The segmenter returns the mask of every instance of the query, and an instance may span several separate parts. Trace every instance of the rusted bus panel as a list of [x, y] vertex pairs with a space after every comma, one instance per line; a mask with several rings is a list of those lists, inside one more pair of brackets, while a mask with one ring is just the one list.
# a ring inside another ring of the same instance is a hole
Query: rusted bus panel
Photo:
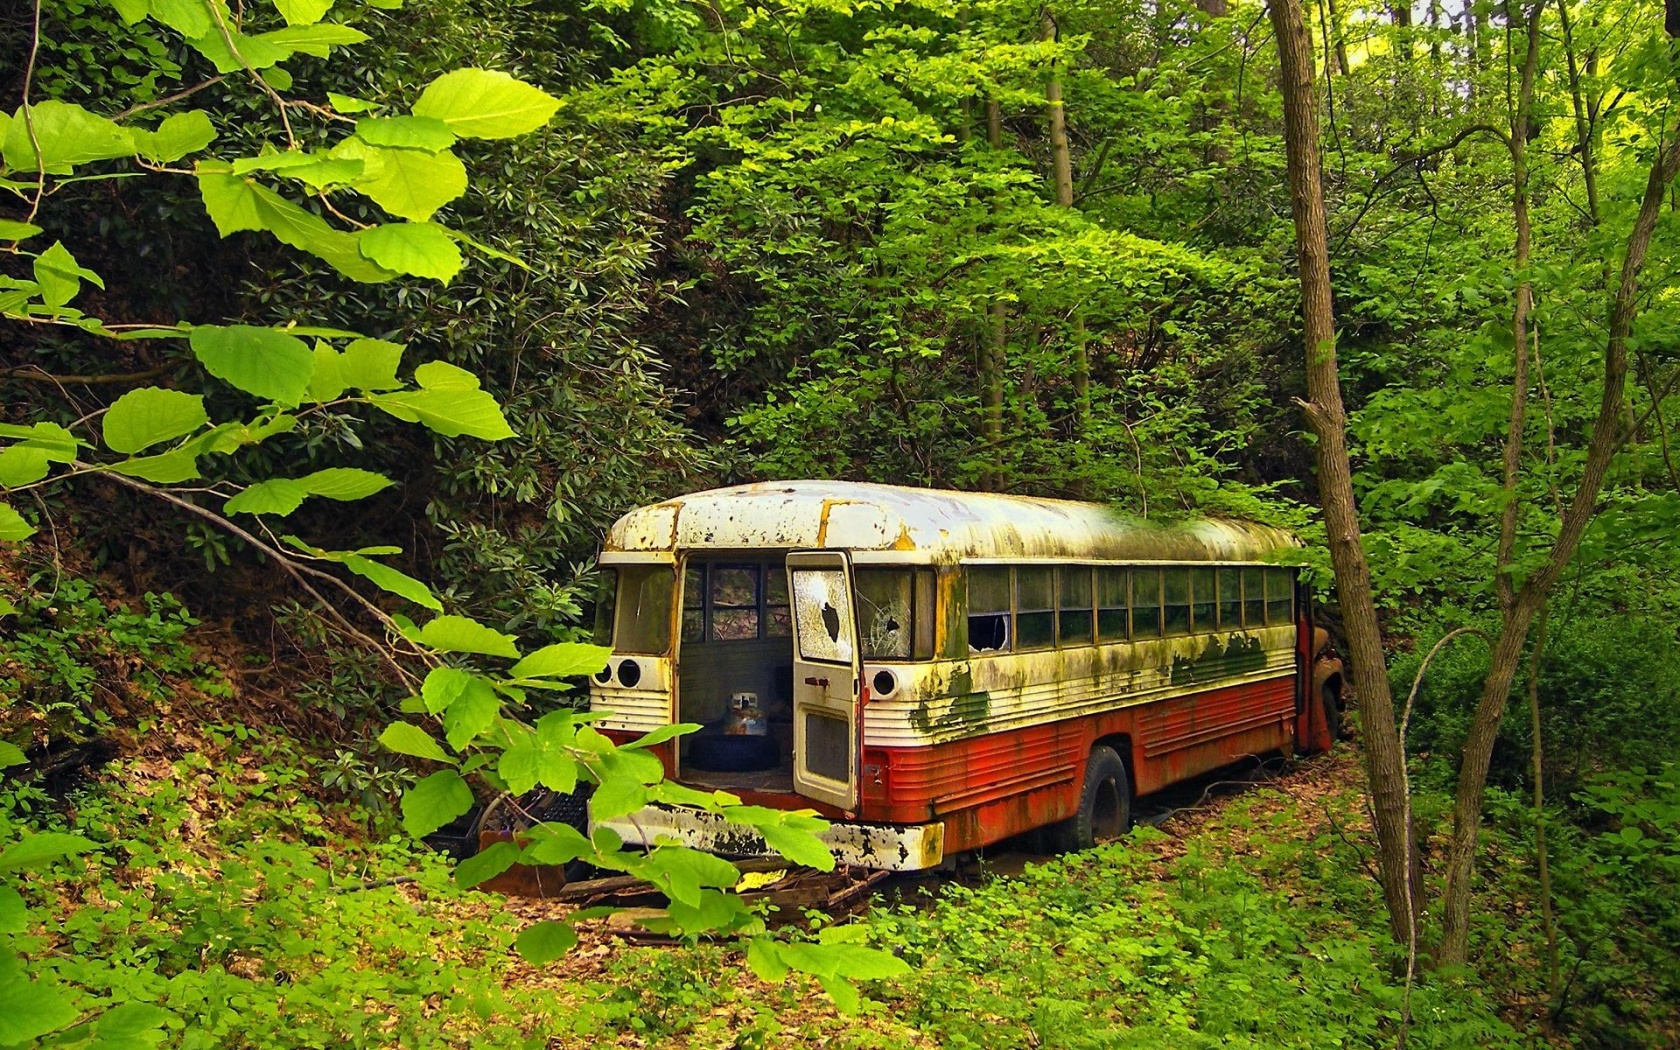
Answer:
[[[1268, 680], [1282, 682], [1289, 691], [1296, 671], [1292, 627], [1282, 626], [1252, 631], [995, 655], [976, 655], [967, 659], [887, 666], [902, 684], [890, 699], [872, 701], [864, 715], [864, 737], [870, 744], [909, 747], [933, 744], [1102, 713], [1118, 707], [1149, 705], [1225, 686]], [[872, 663], [865, 671], [866, 682], [877, 667]]]
[[619, 552], [695, 549], [845, 549], [887, 560], [953, 563], [964, 558], [1076, 558], [1101, 560], [1256, 561], [1299, 544], [1285, 531], [1245, 522], [1213, 520], [1168, 525], [1127, 517], [1104, 505], [986, 493], [971, 493], [828, 481], [764, 482], [697, 493], [627, 513], [610, 530], [603, 552], [603, 563]]

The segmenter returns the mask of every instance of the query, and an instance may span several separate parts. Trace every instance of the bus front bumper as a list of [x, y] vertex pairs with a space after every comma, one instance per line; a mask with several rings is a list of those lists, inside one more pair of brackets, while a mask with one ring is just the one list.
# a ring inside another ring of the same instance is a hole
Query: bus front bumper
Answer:
[[[626, 844], [652, 846], [666, 840], [707, 852], [729, 856], [774, 856], [764, 839], [743, 826], [731, 824], [718, 815], [697, 810], [651, 805], [627, 816], [597, 822], [591, 817], [590, 830], [604, 826], [619, 835]], [[944, 860], [943, 823], [882, 825], [834, 822], [819, 836], [839, 863], [877, 870], [918, 871], [936, 867]]]

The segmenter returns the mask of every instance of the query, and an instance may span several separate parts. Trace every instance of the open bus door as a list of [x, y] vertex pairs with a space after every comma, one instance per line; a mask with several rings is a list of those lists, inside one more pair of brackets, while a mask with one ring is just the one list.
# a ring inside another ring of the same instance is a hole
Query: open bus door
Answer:
[[860, 698], [860, 660], [857, 642], [850, 559], [843, 551], [793, 552], [786, 559], [794, 624], [793, 685], [794, 744], [793, 780], [796, 792], [848, 811], [856, 810], [859, 802], [857, 729]]

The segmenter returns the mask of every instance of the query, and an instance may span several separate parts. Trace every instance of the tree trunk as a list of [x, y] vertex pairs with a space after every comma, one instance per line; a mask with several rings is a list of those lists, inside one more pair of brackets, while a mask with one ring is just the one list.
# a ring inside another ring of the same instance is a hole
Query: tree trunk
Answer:
[[1418, 888], [1410, 877], [1410, 835], [1406, 823], [1406, 792], [1402, 753], [1368, 566], [1362, 546], [1346, 441], [1346, 414], [1340, 390], [1319, 151], [1319, 130], [1312, 50], [1300, 0], [1269, 0], [1268, 7], [1280, 54], [1287, 162], [1302, 290], [1308, 400], [1303, 408], [1317, 440], [1315, 448], [1320, 499], [1359, 702], [1378, 845], [1379, 874], [1395, 940], [1402, 944], [1415, 943]]
[[[1000, 453], [1003, 433], [1003, 377], [1005, 369], [1007, 334], [1007, 306], [1000, 300], [990, 304], [986, 334], [980, 352], [981, 435], [989, 457], [995, 457]], [[994, 149], [1002, 149], [1002, 129], [1001, 108], [996, 99], [988, 99], [985, 105], [988, 145]], [[985, 488], [995, 491], [1000, 487], [999, 475], [994, 466], [985, 473]]]
[[[1071, 157], [1061, 79], [1058, 70], [1053, 69], [1046, 85], [1047, 114], [1055, 201], [1061, 207], [1071, 209], [1074, 201]], [[1076, 440], [1081, 440], [1088, 429], [1090, 367], [1082, 313], [1076, 307], [1071, 321], [1072, 327], [1071, 346], [1073, 361], [1074, 415], [1073, 432]], [[1058, 26], [1048, 5], [1041, 8], [1042, 40], [1053, 43], [1058, 37]]]
[[1653, 233], [1671, 183], [1680, 167], [1680, 127], [1675, 127], [1653, 163], [1637, 217], [1628, 236], [1619, 278], [1611, 299], [1604, 356], [1604, 376], [1600, 407], [1575, 493], [1565, 511], [1556, 540], [1544, 564], [1519, 588], [1506, 612], [1485, 685], [1468, 733], [1455, 797], [1453, 834], [1448, 853], [1442, 942], [1437, 960], [1444, 964], [1461, 964], [1467, 957], [1471, 882], [1491, 753], [1532, 621], [1574, 554], [1597, 511], [1597, 503], [1609, 466], [1622, 440], [1628, 360], [1627, 344], [1638, 310], [1639, 280]]

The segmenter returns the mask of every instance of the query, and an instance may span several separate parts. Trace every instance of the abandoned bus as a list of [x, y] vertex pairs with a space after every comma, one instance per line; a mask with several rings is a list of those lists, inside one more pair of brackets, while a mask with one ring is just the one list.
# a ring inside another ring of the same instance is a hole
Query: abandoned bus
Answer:
[[[599, 622], [614, 652], [590, 690], [600, 729], [622, 742], [677, 721], [705, 728], [655, 747], [673, 780], [696, 788], [726, 790], [755, 805], [816, 810], [834, 822], [826, 838], [842, 863], [912, 871], [1033, 829], [1045, 828], [1053, 848], [1080, 848], [1127, 830], [1132, 798], [1253, 754], [1328, 748], [1338, 720], [1339, 664], [1311, 659], [1321, 647], [1289, 557], [1298, 541], [1283, 531], [1248, 523], [1208, 520], [1170, 526], [1131, 520], [1104, 506], [1056, 500], [835, 482], [800, 481], [755, 484], [702, 492], [631, 511], [612, 527], [599, 560], [607, 577]], [[764, 845], [706, 813], [651, 807], [605, 824], [633, 844], [669, 838], [722, 854], [758, 853]]]

